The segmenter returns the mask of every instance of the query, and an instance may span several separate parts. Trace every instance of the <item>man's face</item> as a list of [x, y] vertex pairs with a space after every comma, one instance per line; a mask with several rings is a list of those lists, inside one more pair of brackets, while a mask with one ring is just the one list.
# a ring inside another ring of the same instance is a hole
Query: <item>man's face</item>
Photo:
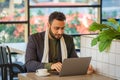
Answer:
[[49, 28], [49, 30], [50, 28], [53, 34], [56, 39], [60, 39], [62, 36], [64, 32], [65, 22], [66, 21], [62, 21], [54, 19], [52, 23], [50, 24], [52, 25], [48, 24]]

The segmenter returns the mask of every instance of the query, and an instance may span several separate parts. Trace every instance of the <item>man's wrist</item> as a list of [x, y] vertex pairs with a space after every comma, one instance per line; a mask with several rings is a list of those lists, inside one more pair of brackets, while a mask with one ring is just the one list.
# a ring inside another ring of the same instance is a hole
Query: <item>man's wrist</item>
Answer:
[[49, 70], [51, 70], [51, 67], [52, 63], [45, 63], [44, 65], [44, 69], [45, 68]]

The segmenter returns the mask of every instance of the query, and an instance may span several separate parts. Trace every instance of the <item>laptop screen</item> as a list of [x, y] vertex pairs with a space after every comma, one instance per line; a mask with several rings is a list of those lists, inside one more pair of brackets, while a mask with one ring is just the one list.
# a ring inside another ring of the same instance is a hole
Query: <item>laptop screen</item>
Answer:
[[61, 73], [60, 71], [59, 76], [69, 76], [78, 75], [82, 75], [86, 74], [91, 60], [91, 57], [81, 57], [79, 58], [69, 58], [64, 60], [62, 66]]

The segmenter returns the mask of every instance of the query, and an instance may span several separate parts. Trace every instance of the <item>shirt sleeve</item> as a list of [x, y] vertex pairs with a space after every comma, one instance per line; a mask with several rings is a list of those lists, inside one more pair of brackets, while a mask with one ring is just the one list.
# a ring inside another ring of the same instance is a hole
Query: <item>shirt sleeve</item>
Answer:
[[48, 69], [46, 70], [51, 70], [51, 67], [52, 63], [44, 63], [44, 68]]

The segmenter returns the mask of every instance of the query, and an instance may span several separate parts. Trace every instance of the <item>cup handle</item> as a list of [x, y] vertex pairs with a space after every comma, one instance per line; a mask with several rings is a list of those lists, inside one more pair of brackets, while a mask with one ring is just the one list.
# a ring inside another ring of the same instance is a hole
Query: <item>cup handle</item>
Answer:
[[36, 70], [36, 73], [38, 73], [38, 70]]

